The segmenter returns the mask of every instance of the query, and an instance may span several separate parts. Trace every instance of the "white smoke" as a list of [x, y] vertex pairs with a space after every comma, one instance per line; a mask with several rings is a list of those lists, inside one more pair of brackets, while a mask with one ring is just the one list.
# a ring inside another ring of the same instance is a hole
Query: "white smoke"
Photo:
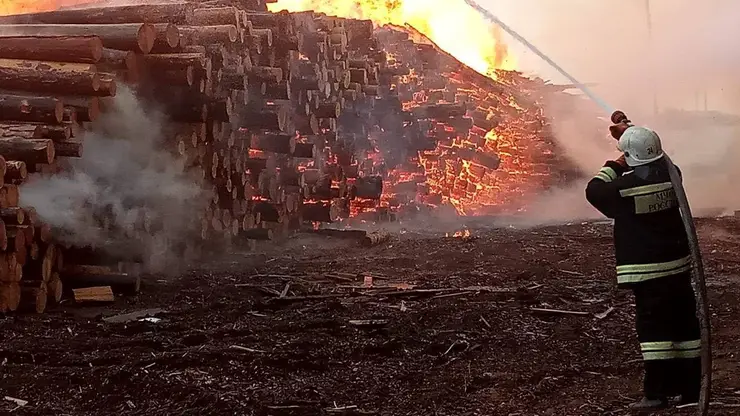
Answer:
[[[740, 115], [740, 91], [736, 77], [740, 70], [740, 29], [736, 18], [740, 13], [740, 2], [733, 0], [708, 0], [700, 2], [688, 0], [559, 0], [555, 2], [539, 0], [479, 0], [482, 4], [553, 59], [580, 81], [595, 84], [592, 89], [609, 104], [626, 112], [634, 122], [655, 128], [661, 136], [664, 147], [683, 172], [686, 190], [695, 215], [710, 215], [740, 209], [740, 197], [735, 190], [733, 180], [738, 169], [735, 161], [740, 155], [737, 139], [740, 130], [740, 119], [727, 121], [719, 112]], [[599, 133], [593, 130], [595, 115], [609, 116], [598, 109], [566, 113], [554, 105], [547, 105], [548, 113], [557, 113], [554, 129], [559, 142], [578, 166], [590, 177], [604, 161], [619, 157], [604, 125]], [[508, 39], [510, 50], [515, 54], [521, 71], [560, 83], [570, 82], [513, 39]], [[583, 210], [583, 190], [587, 178], [575, 188], [543, 196], [543, 203], [574, 207], [572, 219], [599, 214], [588, 206]], [[543, 221], [549, 221], [549, 211], [541, 212]], [[660, 114], [654, 113], [655, 103]]]
[[176, 244], [187, 238], [207, 196], [194, 180], [183, 172], [183, 163], [164, 150], [161, 115], [152, 109], [145, 108], [127, 87], [119, 87], [115, 101], [115, 108], [94, 123], [95, 130], [85, 133], [83, 156], [79, 158], [69, 158], [69, 171], [48, 177], [35, 177], [21, 188], [21, 205], [35, 207], [41, 219], [59, 230], [59, 237], [64, 243], [79, 246], [114, 247], [114, 255], [143, 255], [148, 267], [157, 271], [163, 266], [162, 260]]

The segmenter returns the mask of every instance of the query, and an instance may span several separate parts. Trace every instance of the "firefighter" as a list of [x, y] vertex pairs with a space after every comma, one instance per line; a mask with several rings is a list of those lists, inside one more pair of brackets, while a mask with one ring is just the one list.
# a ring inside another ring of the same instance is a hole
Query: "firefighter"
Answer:
[[636, 305], [636, 327], [644, 364], [643, 399], [629, 407], [635, 411], [651, 411], [667, 407], [670, 399], [680, 397], [680, 404], [698, 403], [701, 380], [701, 357], [700, 326], [696, 315], [694, 294], [691, 284], [691, 261], [687, 234], [684, 229], [676, 195], [671, 183], [659, 136], [653, 131], [645, 127], [633, 126], [627, 121], [610, 127], [611, 135], [618, 139], [618, 148], [623, 154], [618, 159], [606, 162], [586, 187], [586, 199], [602, 214], [614, 220], [613, 227], [618, 287], [632, 289]]

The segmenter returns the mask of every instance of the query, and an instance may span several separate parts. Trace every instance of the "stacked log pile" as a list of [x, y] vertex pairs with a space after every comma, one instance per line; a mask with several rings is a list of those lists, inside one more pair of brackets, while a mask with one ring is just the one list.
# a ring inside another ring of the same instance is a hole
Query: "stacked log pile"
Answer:
[[[163, 250], [180, 258], [239, 242], [254, 247], [256, 241], [279, 239], [295, 230], [364, 215], [373, 220], [386, 220], [413, 201], [433, 205], [448, 202], [459, 208], [502, 204], [532, 183], [542, 184], [556, 175], [557, 158], [532, 96], [520, 97], [519, 88], [533, 90], [518, 73], [503, 74], [498, 82], [476, 73], [425, 41], [414, 44], [407, 31], [394, 28], [375, 29], [371, 21], [337, 18], [311, 12], [269, 13], [261, 0], [158, 3], [70, 9], [0, 18], [0, 107], [0, 154], [6, 158], [5, 185], [0, 192], [0, 207], [8, 241], [0, 276], [14, 276], [0, 279], [0, 310], [13, 310], [20, 300], [43, 311], [41, 291], [58, 301], [61, 284], [74, 289], [103, 286], [115, 293], [137, 293], [140, 269], [132, 266], [148, 254], [136, 242], [163, 226], [157, 212], [143, 216], [121, 251], [103, 247], [76, 247], [52, 242], [50, 231], [30, 211], [17, 208], [17, 188], [27, 171], [50, 175], [62, 168], [55, 157], [81, 157], [83, 132], [92, 128], [101, 113], [113, 108], [117, 85], [129, 84], [142, 100], [163, 110], [168, 118], [163, 134], [167, 149], [211, 196], [203, 211], [188, 226], [189, 233], [162, 239]], [[108, 297], [107, 291], [78, 291], [74, 294], [98, 301]], [[108, 213], [100, 213], [101, 229], [106, 227]], [[525, 161], [538, 167], [523, 174]], [[524, 108], [511, 104], [514, 96]]]
[[415, 152], [405, 165], [400, 165], [389, 174], [396, 177], [384, 198], [393, 209], [402, 209], [410, 198], [432, 205], [450, 203], [463, 215], [509, 213], [526, 209], [528, 199], [549, 187], [561, 185], [579, 175], [573, 165], [558, 151], [549, 121], [543, 113], [541, 101], [554, 97], [569, 100], [562, 88], [550, 85], [539, 79], [529, 79], [514, 71], [497, 71], [489, 77], [479, 74], [439, 48], [431, 41], [412, 27], [389, 26], [379, 29], [377, 36], [387, 52], [395, 57], [386, 71], [396, 77], [398, 99], [407, 115], [406, 138]]

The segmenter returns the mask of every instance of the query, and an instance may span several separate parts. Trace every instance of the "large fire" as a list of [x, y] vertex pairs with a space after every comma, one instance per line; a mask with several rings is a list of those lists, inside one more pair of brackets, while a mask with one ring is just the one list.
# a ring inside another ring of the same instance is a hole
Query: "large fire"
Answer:
[[95, 0], [0, 0], [0, 16], [29, 13], [51, 11], [59, 9], [61, 7], [70, 6], [80, 4], [89, 3]]
[[487, 22], [481, 15], [462, 0], [282, 0], [268, 5], [269, 10], [275, 12], [282, 10], [294, 12], [311, 10], [329, 15], [359, 19], [368, 19], [379, 25], [390, 24], [402, 26], [410, 25], [425, 35], [439, 46], [476, 71], [494, 77], [496, 69], [515, 69], [515, 63], [501, 37], [501, 33], [498, 27]]

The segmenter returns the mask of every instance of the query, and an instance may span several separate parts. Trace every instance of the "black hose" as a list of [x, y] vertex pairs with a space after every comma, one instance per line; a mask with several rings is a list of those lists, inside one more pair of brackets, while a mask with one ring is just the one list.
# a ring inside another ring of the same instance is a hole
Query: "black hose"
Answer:
[[701, 361], [702, 375], [700, 395], [697, 414], [704, 416], [708, 414], [711, 391], [712, 358], [711, 349], [711, 328], [704, 269], [695, 226], [686, 194], [682, 184], [682, 180], [677, 169], [668, 155], [664, 153], [664, 158], [668, 169], [671, 181], [677, 197], [683, 223], [689, 242], [689, 246], [693, 265], [692, 270], [692, 281], [697, 301], [697, 314], [699, 319], [701, 332]]

